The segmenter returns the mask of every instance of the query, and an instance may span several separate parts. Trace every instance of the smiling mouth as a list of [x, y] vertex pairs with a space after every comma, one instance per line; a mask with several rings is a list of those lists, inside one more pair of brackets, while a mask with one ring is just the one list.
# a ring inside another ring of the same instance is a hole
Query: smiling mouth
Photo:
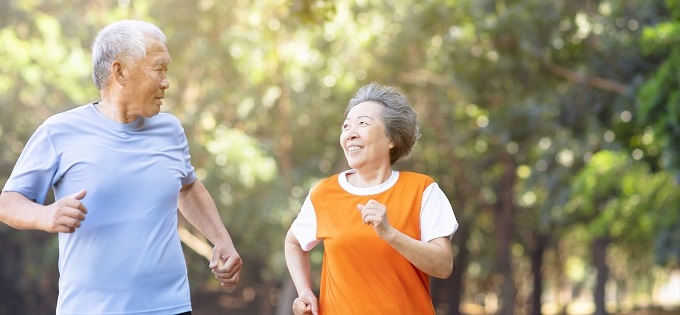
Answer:
[[364, 147], [353, 145], [347, 147], [347, 151], [351, 153], [352, 152], [358, 151], [359, 150], [363, 148]]

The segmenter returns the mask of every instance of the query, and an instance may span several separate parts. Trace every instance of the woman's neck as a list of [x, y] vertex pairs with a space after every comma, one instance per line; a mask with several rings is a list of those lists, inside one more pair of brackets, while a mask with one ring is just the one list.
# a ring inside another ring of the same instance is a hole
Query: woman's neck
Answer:
[[367, 171], [361, 171], [357, 170], [353, 173], [347, 174], [347, 181], [352, 185], [359, 188], [374, 187], [379, 185], [387, 181], [391, 176], [392, 172], [391, 168], [387, 167], [382, 169]]

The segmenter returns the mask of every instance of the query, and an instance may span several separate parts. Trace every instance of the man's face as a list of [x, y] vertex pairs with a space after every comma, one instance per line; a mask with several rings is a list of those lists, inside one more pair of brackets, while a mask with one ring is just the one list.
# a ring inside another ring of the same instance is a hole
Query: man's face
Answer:
[[151, 117], [159, 113], [165, 91], [169, 86], [169, 81], [167, 77], [168, 64], [172, 61], [165, 45], [157, 39], [148, 38], [146, 48], [146, 56], [144, 59], [132, 62], [128, 71], [129, 79], [126, 83], [124, 88], [126, 92], [129, 106], [128, 113], [135, 116]]

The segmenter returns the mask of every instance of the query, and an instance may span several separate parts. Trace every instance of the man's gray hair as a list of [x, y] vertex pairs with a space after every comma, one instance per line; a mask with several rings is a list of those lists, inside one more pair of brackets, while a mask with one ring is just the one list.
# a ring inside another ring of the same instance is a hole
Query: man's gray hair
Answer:
[[382, 105], [381, 117], [384, 124], [387, 135], [395, 146], [390, 151], [390, 160], [391, 166], [400, 159], [409, 155], [416, 141], [420, 136], [420, 126], [415, 112], [409, 102], [407, 96], [394, 87], [390, 86], [385, 86], [374, 82], [360, 88], [349, 102], [344, 113], [345, 119], [353, 107], [363, 102], [372, 101]]
[[146, 42], [149, 37], [159, 40], [164, 44], [166, 43], [166, 37], [158, 27], [151, 23], [143, 21], [131, 20], [122, 20], [113, 23], [105, 27], [100, 30], [91, 47], [92, 52], [93, 74], [93, 80], [96, 87], [100, 90], [108, 84], [111, 64], [116, 60], [124, 60], [130, 62], [146, 58]]

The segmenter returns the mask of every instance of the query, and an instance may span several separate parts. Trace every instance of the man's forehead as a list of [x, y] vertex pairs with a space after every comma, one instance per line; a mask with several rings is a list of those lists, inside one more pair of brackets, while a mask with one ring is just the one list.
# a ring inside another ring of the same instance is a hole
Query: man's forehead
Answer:
[[159, 42], [149, 44], [147, 47], [146, 52], [147, 60], [154, 64], [168, 64], [171, 62], [171, 58], [167, 49], [165, 45]]
[[151, 38], [147, 38], [145, 46], [147, 54], [150, 53], [154, 53], [163, 52], [168, 53], [168, 50], [166, 44], [161, 41], [157, 39]]
[[161, 52], [150, 55], [153, 63], [156, 64], [169, 64], [172, 60], [170, 56], [167, 52], [165, 53], [159, 53]]

